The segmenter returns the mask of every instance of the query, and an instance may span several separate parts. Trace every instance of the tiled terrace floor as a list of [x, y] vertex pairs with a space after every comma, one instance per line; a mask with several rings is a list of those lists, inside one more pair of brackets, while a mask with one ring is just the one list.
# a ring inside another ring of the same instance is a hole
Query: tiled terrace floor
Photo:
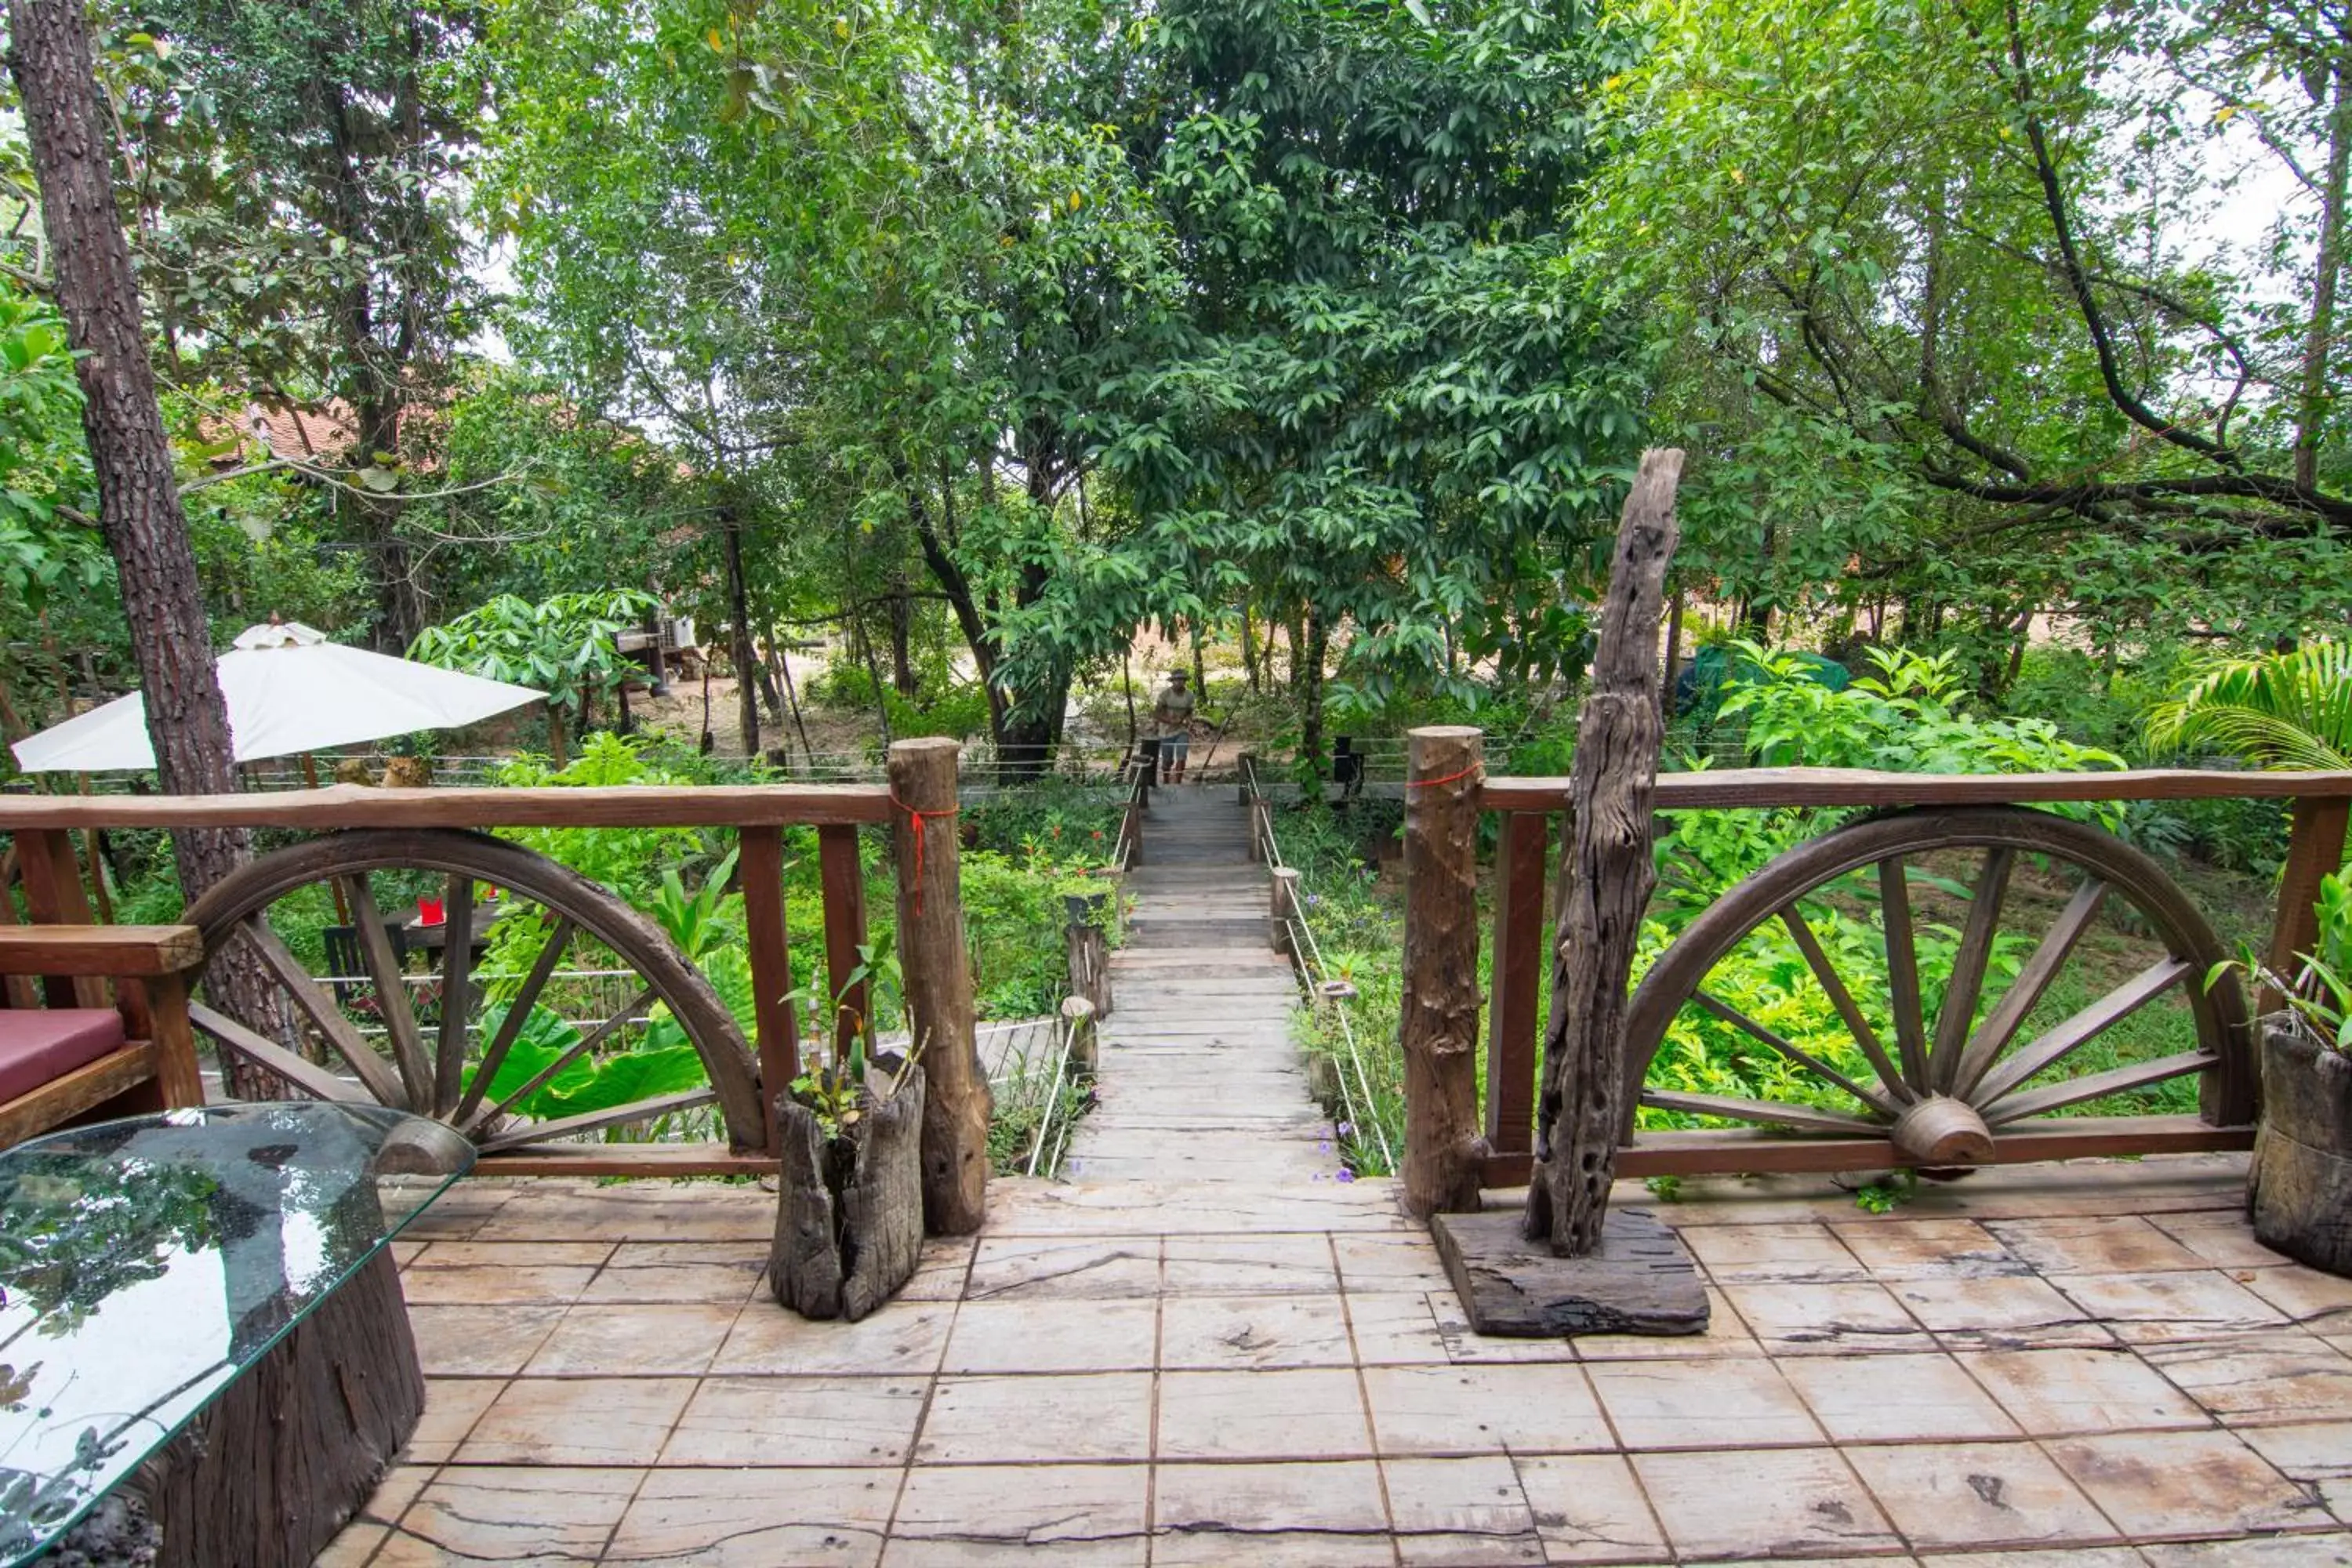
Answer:
[[1988, 1173], [1874, 1217], [1817, 1181], [1697, 1184], [1661, 1214], [1680, 1226], [1713, 1280], [1716, 1322], [1703, 1339], [1485, 1342], [1465, 1332], [1428, 1244], [1372, 1181], [1244, 1198], [1234, 1187], [997, 1185], [984, 1237], [936, 1245], [907, 1296], [857, 1326], [803, 1323], [757, 1290], [773, 1199], [747, 1188], [475, 1183], [452, 1194], [404, 1247], [408, 1291], [433, 1389], [423, 1430], [370, 1510], [322, 1561], [341, 1565], [486, 1563], [944, 1565], [1653, 1563], [1760, 1559], [2014, 1568], [2352, 1564], [2352, 1286], [2290, 1265], [2254, 1245], [2236, 1208], [2242, 1163], [2218, 1157]]

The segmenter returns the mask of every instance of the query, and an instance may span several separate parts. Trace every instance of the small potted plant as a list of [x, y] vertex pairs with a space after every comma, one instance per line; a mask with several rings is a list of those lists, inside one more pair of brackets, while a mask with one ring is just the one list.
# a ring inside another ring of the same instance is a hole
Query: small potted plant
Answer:
[[2250, 1170], [2248, 1206], [2258, 1241], [2299, 1261], [2339, 1276], [2352, 1277], [2352, 884], [2332, 874], [2323, 879], [2317, 904], [2318, 938], [2292, 982], [2263, 970], [2260, 977], [2284, 997], [2286, 1007], [2263, 1019], [2263, 1118]]
[[[813, 1319], [860, 1320], [887, 1300], [916, 1270], [924, 1235], [919, 1150], [926, 1084], [913, 1047], [905, 1055], [876, 1049], [872, 1020], [836, 999], [836, 1016], [847, 1015], [852, 1026], [845, 1045], [826, 1063], [821, 1040], [812, 1040], [815, 1065], [793, 1081], [777, 1104], [782, 1151], [778, 1217], [768, 1272], [778, 1301]], [[879, 989], [894, 985], [898, 969], [885, 941], [859, 950], [862, 962], [838, 987], [843, 997], [862, 980]]]

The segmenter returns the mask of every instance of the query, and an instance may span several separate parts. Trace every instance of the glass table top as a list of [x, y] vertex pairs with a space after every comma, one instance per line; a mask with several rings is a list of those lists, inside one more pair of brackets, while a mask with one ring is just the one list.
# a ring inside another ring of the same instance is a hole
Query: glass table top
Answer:
[[474, 1163], [473, 1146], [441, 1123], [374, 1106], [287, 1101], [177, 1110], [61, 1131], [0, 1152], [0, 1565], [29, 1562], [315, 1309]]

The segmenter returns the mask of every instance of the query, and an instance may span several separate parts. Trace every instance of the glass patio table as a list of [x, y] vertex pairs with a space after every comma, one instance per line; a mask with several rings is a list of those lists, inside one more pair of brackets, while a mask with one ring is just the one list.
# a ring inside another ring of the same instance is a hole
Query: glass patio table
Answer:
[[[419, 1378], [386, 1244], [473, 1163], [474, 1148], [441, 1123], [374, 1106], [289, 1100], [174, 1110], [61, 1131], [0, 1152], [0, 1565], [31, 1562], [143, 1463], [164, 1454], [178, 1435], [358, 1278], [373, 1282], [350, 1298], [389, 1296], [394, 1350], [404, 1349], [409, 1366], [382, 1369], [384, 1386]], [[352, 1339], [358, 1354], [380, 1353], [382, 1331]], [[232, 1459], [257, 1475], [269, 1468], [247, 1452]], [[331, 1312], [314, 1332], [341, 1333]], [[397, 1397], [380, 1426], [400, 1423]], [[167, 1537], [181, 1521], [157, 1518]]]

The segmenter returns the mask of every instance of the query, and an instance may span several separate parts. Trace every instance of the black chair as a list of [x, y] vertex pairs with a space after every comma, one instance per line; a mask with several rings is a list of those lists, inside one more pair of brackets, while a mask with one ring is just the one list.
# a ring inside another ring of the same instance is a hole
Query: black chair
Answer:
[[[328, 969], [331, 975], [345, 977], [367, 973], [356, 926], [341, 925], [323, 928], [322, 934]], [[406, 931], [401, 922], [387, 919], [383, 922], [397, 966], [404, 968], [409, 951]], [[343, 977], [330, 983], [337, 1003], [344, 1007], [352, 1007], [366, 988], [363, 983]]]

